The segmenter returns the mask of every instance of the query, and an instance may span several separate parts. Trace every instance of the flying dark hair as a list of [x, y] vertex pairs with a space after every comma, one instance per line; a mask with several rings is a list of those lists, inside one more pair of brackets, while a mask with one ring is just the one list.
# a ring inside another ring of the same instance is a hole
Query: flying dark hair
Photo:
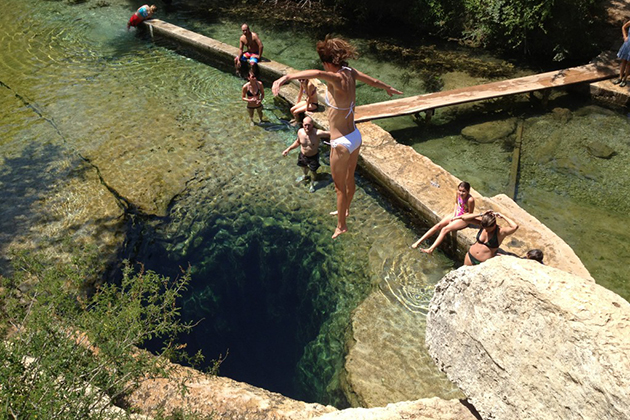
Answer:
[[317, 43], [316, 48], [320, 58], [323, 63], [330, 63], [341, 66], [347, 66], [348, 64], [347, 60], [357, 58], [358, 56], [355, 48], [345, 40], [338, 38], [333, 38], [328, 34], [324, 40]]

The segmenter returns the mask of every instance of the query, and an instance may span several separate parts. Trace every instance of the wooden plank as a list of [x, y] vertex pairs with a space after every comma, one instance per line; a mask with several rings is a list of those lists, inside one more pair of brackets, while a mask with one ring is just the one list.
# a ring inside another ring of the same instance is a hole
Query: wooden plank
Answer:
[[355, 114], [355, 121], [359, 122], [404, 115], [408, 115], [451, 105], [456, 105], [470, 102], [490, 99], [498, 97], [525, 93], [573, 84], [587, 82], [592, 82], [614, 77], [618, 72], [617, 66], [607, 61], [602, 61], [597, 63], [513, 79], [457, 89], [448, 91], [437, 92], [360, 106], [356, 107]]

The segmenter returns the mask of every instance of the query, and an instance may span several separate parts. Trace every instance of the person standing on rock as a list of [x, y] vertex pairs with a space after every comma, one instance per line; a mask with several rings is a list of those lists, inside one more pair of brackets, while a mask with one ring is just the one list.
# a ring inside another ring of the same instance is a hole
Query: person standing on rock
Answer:
[[319, 147], [321, 138], [327, 138], [331, 135], [326, 131], [320, 130], [315, 128], [311, 117], [305, 117], [303, 121], [303, 128], [298, 130], [296, 141], [282, 152], [282, 156], [287, 156], [290, 151], [300, 147], [300, 151], [298, 157], [297, 165], [301, 167], [304, 173], [303, 176], [297, 178], [296, 182], [300, 182], [307, 181], [310, 177], [310, 186], [309, 190], [311, 193], [315, 192], [317, 170], [320, 166], [319, 159]]
[[433, 235], [439, 230], [440, 232], [437, 239], [429, 248], [421, 249], [421, 251], [430, 254], [435, 250], [444, 239], [448, 233], [463, 229], [468, 226], [467, 222], [458, 217], [463, 215], [473, 213], [475, 205], [475, 200], [470, 194], [470, 183], [463, 181], [458, 186], [456, 197], [455, 208], [453, 215], [444, 218], [430, 229], [419, 239], [411, 247], [416, 248], [424, 241]]
[[[495, 256], [501, 244], [506, 237], [514, 233], [520, 227], [515, 222], [499, 213], [489, 210], [482, 214], [466, 214], [453, 218], [458, 220], [460, 219], [468, 223], [476, 222], [481, 224], [481, 228], [477, 234], [476, 241], [469, 249], [465, 257], [464, 264], [469, 266], [472, 265], [477, 265]], [[507, 227], [501, 227], [497, 225], [497, 218], [505, 220], [509, 226]]]
[[278, 95], [281, 86], [291, 80], [310, 79], [320, 78], [327, 82], [325, 101], [328, 108], [328, 117], [331, 141], [330, 167], [337, 195], [337, 211], [332, 213], [337, 215], [337, 226], [332, 236], [333, 240], [348, 230], [346, 220], [356, 188], [354, 177], [362, 141], [361, 134], [354, 124], [354, 112], [356, 96], [356, 80], [384, 90], [391, 96], [402, 92], [376, 79], [348, 66], [347, 60], [357, 56], [354, 47], [344, 40], [327, 36], [325, 40], [317, 43], [317, 51], [323, 64], [324, 70], [306, 70], [283, 76], [274, 82], [272, 89], [273, 95]]
[[618, 52], [617, 56], [621, 61], [620, 67], [619, 78], [613, 81], [612, 83], [621, 87], [626, 86], [627, 82], [627, 78], [630, 73], [630, 40], [628, 35], [628, 31], [630, 27], [630, 20], [622, 26], [622, 33], [624, 42]]

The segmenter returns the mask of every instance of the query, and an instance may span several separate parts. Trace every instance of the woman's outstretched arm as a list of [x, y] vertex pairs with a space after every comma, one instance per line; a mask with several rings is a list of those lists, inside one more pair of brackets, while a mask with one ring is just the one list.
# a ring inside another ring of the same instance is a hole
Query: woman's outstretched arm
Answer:
[[323, 79], [327, 81], [333, 82], [337, 82], [340, 78], [338, 74], [320, 70], [316, 70], [307, 70], [301, 71], [294, 73], [288, 74], [274, 81], [272, 88], [272, 92], [276, 97], [278, 94], [281, 86], [291, 80], [302, 79]]
[[379, 88], [385, 90], [390, 97], [394, 94], [402, 94], [403, 92], [398, 90], [387, 84], [379, 80], [359, 71], [355, 69], [357, 75], [357, 79], [371, 86]]

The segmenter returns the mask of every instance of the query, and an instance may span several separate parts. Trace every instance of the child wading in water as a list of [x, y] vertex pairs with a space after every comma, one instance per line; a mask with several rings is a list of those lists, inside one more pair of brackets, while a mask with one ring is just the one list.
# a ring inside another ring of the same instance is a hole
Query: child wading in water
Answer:
[[254, 71], [250, 69], [248, 80], [250, 80], [242, 86], [242, 100], [247, 102], [247, 111], [252, 125], [254, 125], [253, 117], [254, 113], [256, 109], [260, 122], [264, 121], [262, 111], [263, 107], [262, 102], [264, 98], [264, 88], [262, 82], [258, 81]]
[[412, 245], [412, 248], [416, 248], [424, 241], [440, 230], [438, 237], [434, 243], [428, 248], [420, 250], [426, 253], [431, 254], [444, 239], [447, 234], [454, 231], [460, 230], [468, 226], [468, 222], [461, 219], [455, 219], [455, 218], [474, 211], [475, 203], [474, 199], [470, 194], [470, 183], [463, 181], [458, 186], [456, 197], [455, 210], [453, 216], [448, 216], [443, 219], [426, 232], [423, 236]]

